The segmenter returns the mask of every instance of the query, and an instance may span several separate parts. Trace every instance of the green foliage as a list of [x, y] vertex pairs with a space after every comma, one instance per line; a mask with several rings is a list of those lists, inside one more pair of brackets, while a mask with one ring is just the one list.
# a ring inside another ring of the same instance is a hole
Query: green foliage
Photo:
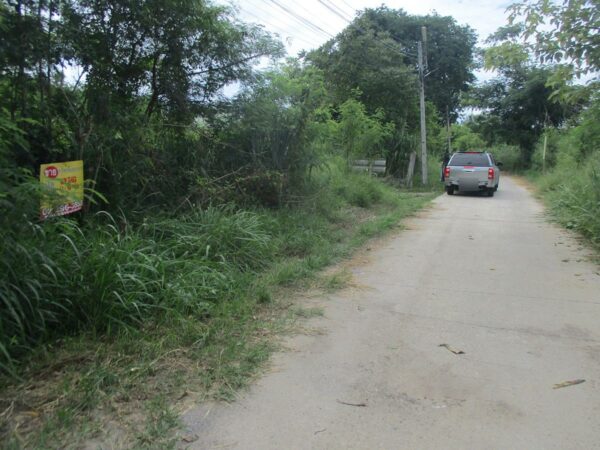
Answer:
[[[0, 334], [1, 364], [4, 371], [16, 371], [15, 364], [34, 347], [62, 336], [84, 332], [114, 335], [135, 330], [151, 322], [160, 323], [177, 316], [209, 318], [221, 304], [236, 300], [251, 279], [280, 260], [293, 256], [305, 258], [336, 244], [327, 237], [330, 224], [339, 220], [340, 211], [349, 206], [365, 208], [378, 204], [397, 205], [399, 200], [375, 178], [347, 172], [338, 161], [327, 170], [315, 173], [312, 190], [307, 197], [316, 199], [297, 211], [284, 209], [278, 212], [241, 210], [233, 206], [210, 207], [191, 210], [176, 217], [147, 217], [138, 224], [100, 212], [84, 229], [71, 219], [55, 219], [39, 225], [36, 219], [22, 215], [20, 221], [4, 214], [0, 237], [2, 244], [0, 288]], [[332, 253], [281, 267], [276, 278], [278, 283], [287, 284], [330, 262]], [[32, 203], [30, 198], [18, 197], [19, 201]], [[4, 203], [16, 195], [3, 197]]]
[[[515, 158], [516, 150], [511, 146], [496, 146], [495, 155], [508, 166], [508, 161], [520, 161], [522, 167], [531, 167], [554, 216], [567, 227], [577, 230], [597, 245], [600, 241], [600, 105], [598, 99], [598, 84], [595, 78], [586, 87], [570, 85], [575, 77], [596, 72], [600, 63], [596, 30], [599, 26], [598, 5], [596, 1], [555, 2], [547, 0], [525, 0], [512, 5], [510, 11], [509, 26], [500, 28], [488, 41], [497, 44], [486, 51], [486, 64], [501, 71], [502, 77], [484, 85], [475, 92], [476, 104], [487, 109], [486, 113], [471, 121], [470, 126], [485, 137], [489, 144], [504, 142], [520, 146], [521, 158]], [[510, 158], [502, 156], [508, 151]]]
[[320, 72], [312, 69], [303, 70], [292, 62], [278, 71], [268, 72], [246, 87], [233, 104], [230, 116], [225, 119], [229, 122], [220, 137], [226, 145], [217, 162], [230, 171], [245, 165], [257, 171], [271, 170], [280, 172], [286, 184], [284, 188], [299, 185], [308, 172], [320, 164], [323, 148], [317, 143], [324, 138], [315, 122], [319, 122], [323, 113], [322, 109], [327, 98]]
[[483, 84], [472, 93], [473, 104], [485, 110], [484, 114], [474, 119], [472, 124], [474, 129], [486, 138], [488, 145], [504, 142], [521, 148], [523, 153], [522, 158], [526, 166], [530, 164], [535, 144], [547, 126], [560, 126], [569, 118], [576, 114], [580, 107], [573, 104], [566, 104], [550, 98], [553, 91], [548, 84], [552, 73], [551, 69], [518, 66], [506, 68], [503, 76]]
[[310, 62], [323, 71], [325, 79], [336, 103], [341, 104], [360, 93], [357, 99], [364, 104], [368, 113], [373, 114], [380, 109], [385, 111], [385, 120], [400, 124], [408, 121], [413, 126], [418, 123], [418, 100], [417, 79], [412, 67], [412, 61], [408, 62], [402, 56], [403, 44], [393, 39], [390, 29], [380, 29], [367, 15], [361, 15], [335, 39], [328, 42], [309, 55]]
[[[70, 50], [69, 58], [79, 65], [87, 75], [85, 94], [90, 104], [90, 113], [98, 119], [111, 120], [110, 113], [114, 107], [124, 107], [139, 91], [149, 91], [145, 112], [149, 116], [160, 110], [172, 120], [182, 120], [189, 112], [208, 101], [224, 86], [232, 81], [242, 79], [249, 75], [248, 62], [257, 55], [277, 55], [281, 49], [261, 28], [244, 25], [234, 20], [229, 9], [203, 1], [196, 2], [132, 0], [115, 3], [108, 1], [79, 0], [65, 2], [61, 12], [64, 22], [64, 38]], [[110, 17], [111, 26], [104, 26], [105, 17]]]
[[491, 152], [497, 162], [501, 162], [503, 165], [502, 169], [511, 172], [518, 172], [523, 170], [524, 168], [521, 151], [518, 146], [503, 144], [498, 144], [486, 149]]
[[[280, 56], [283, 48], [259, 27], [241, 24], [229, 9], [206, 2], [159, 2], [144, 0], [129, 0], [116, 4], [110, 1], [68, 0], [52, 2], [34, 0], [5, 5], [0, 10], [3, 35], [8, 38], [0, 53], [0, 107], [7, 110], [11, 120], [22, 132], [28, 148], [12, 148], [11, 160], [35, 173], [40, 163], [76, 159], [85, 160], [86, 177], [108, 200], [112, 211], [126, 210], [139, 212], [150, 206], [163, 206], [185, 201], [197, 178], [220, 170], [212, 165], [219, 146], [209, 120], [222, 109], [217, 97], [223, 87], [233, 82], [252, 79], [252, 64], [261, 56]], [[65, 66], [76, 67], [80, 73], [79, 80], [66, 79]]]
[[[367, 114], [380, 118], [381, 123], [389, 122], [395, 124], [395, 132], [385, 131], [379, 154], [385, 157], [388, 174], [398, 177], [405, 177], [408, 168], [410, 155], [416, 148], [419, 131], [417, 60], [417, 42], [422, 40], [422, 26], [427, 27], [427, 42], [425, 46], [428, 73], [426, 85], [428, 138], [431, 144], [432, 153], [439, 153], [443, 151], [441, 142], [435, 142], [437, 125], [446, 114], [450, 120], [457, 120], [460, 94], [467, 91], [473, 79], [473, 54], [476, 38], [472, 29], [467, 26], [459, 26], [453, 18], [440, 16], [436, 13], [424, 16], [409, 15], [404, 11], [382, 7], [361, 11], [351, 24], [336, 37], [308, 55], [309, 62], [322, 70], [335, 105], [343, 105], [349, 101], [356, 100], [363, 104]], [[347, 152], [352, 153], [357, 139], [352, 138], [353, 133], [359, 134], [354, 128], [348, 127], [344, 129]], [[368, 156], [373, 150], [365, 149], [359, 152], [363, 158]], [[349, 113], [356, 115], [358, 111], [346, 111], [346, 117]], [[381, 134], [375, 127], [370, 127], [373, 132]], [[344, 105], [346, 109], [352, 107], [352, 103]], [[341, 106], [336, 107], [341, 113]]]
[[583, 165], [567, 166], [559, 166], [550, 174], [539, 181], [550, 203], [552, 214], [564, 225], [568, 228], [576, 230], [586, 237], [596, 246], [600, 245], [600, 159], [597, 153]]
[[383, 143], [390, 138], [395, 128], [393, 123], [384, 123], [383, 111], [377, 110], [374, 115], [369, 116], [364, 105], [355, 99], [349, 99], [342, 104], [339, 109], [340, 118], [337, 130], [337, 139], [340, 145], [343, 149], [343, 153], [347, 162], [355, 158], [365, 158], [370, 159], [383, 155]]
[[4, 351], [3, 363], [24, 354], [31, 346], [59, 335], [92, 329], [100, 333], [113, 333], [131, 326], [139, 326], [160, 312], [207, 315], [215, 302], [227, 301], [235, 287], [232, 273], [263, 267], [269, 259], [269, 238], [261, 228], [260, 220], [255, 214], [224, 208], [210, 208], [173, 220], [146, 221], [137, 227], [123, 221], [119, 225], [109, 217], [84, 231], [71, 220], [58, 220], [42, 226], [27, 222], [19, 235], [3, 233], [4, 252], [1, 262], [3, 266], [0, 290], [3, 307], [0, 316], [0, 343]]
[[473, 132], [467, 125], [454, 124], [451, 128], [452, 138], [452, 149], [455, 151], [481, 151], [485, 145], [485, 143], [478, 133]]
[[487, 70], [502, 69], [505, 73], [514, 68], [523, 68], [530, 60], [530, 56], [526, 48], [521, 44], [513, 42], [506, 42], [506, 41], [494, 46], [486, 49], [484, 55], [484, 66]]
[[[538, 177], [537, 181], [549, 203], [553, 214], [561, 223], [568, 227], [576, 230], [585, 236], [596, 245], [600, 245], [600, 103], [598, 99], [594, 99], [591, 107], [584, 111], [577, 125], [565, 130], [548, 130], [547, 173]], [[544, 142], [538, 142], [538, 151], [536, 154], [539, 158], [539, 150]], [[539, 170], [540, 164], [538, 159], [537, 167]]]
[[[551, 62], [560, 63], [564, 61], [567, 69], [559, 72], [560, 76], [555, 79], [561, 83], [576, 76], [596, 72], [600, 67], [600, 49], [597, 31], [600, 27], [600, 17], [597, 13], [598, 9], [598, 2], [594, 0], [583, 0], [563, 2], [555, 2], [548, 0], [524, 0], [510, 6], [509, 22], [518, 24], [522, 29], [521, 35], [526, 39], [533, 37], [533, 50], [543, 64]], [[549, 27], [542, 26], [550, 23]]]
[[556, 165], [559, 152], [559, 142], [561, 138], [560, 133], [555, 128], [548, 128], [540, 137], [540, 138], [536, 144], [532, 158], [531, 168], [538, 171], [546, 170], [555, 166]]
[[386, 111], [386, 118], [399, 125], [406, 122], [413, 128], [418, 122], [416, 91], [409, 85], [417, 80], [406, 70], [416, 66], [417, 42], [422, 39], [420, 27], [427, 26], [427, 40], [426, 53], [430, 74], [427, 78], [427, 95], [439, 112], [448, 109], [452, 117], [457, 113], [459, 93], [466, 90], [474, 78], [472, 73], [473, 51], [476, 41], [475, 33], [469, 26], [459, 26], [453, 18], [434, 14], [423, 16], [410, 15], [403, 11], [382, 6], [374, 9], [365, 9], [341, 34], [310, 56], [325, 72], [342, 102], [352, 89], [359, 88], [362, 93], [360, 99], [371, 113], [380, 107]]
[[383, 189], [376, 183], [361, 175], [351, 174], [348, 179], [349, 183], [338, 183], [334, 187], [339, 195], [343, 197], [350, 205], [361, 207], [367, 207], [372, 204], [380, 201], [383, 196]]

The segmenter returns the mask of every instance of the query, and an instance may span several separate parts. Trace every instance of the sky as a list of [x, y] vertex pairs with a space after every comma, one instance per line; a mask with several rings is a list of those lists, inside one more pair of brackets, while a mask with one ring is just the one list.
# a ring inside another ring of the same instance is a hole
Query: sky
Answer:
[[[266, 30], [278, 34], [286, 46], [288, 53], [293, 56], [302, 50], [316, 48], [344, 29], [360, 9], [377, 7], [383, 4], [394, 9], [404, 9], [408, 14], [425, 15], [434, 11], [441, 15], [454, 17], [459, 24], [472, 26], [478, 35], [480, 44], [499, 27], [507, 24], [506, 8], [514, 2], [499, 0], [386, 0], [266, 0], [218, 0], [217, 3], [230, 5], [237, 9], [239, 18], [244, 21], [263, 25]], [[485, 72], [477, 72], [477, 78], [481, 81], [491, 78], [492, 74]]]

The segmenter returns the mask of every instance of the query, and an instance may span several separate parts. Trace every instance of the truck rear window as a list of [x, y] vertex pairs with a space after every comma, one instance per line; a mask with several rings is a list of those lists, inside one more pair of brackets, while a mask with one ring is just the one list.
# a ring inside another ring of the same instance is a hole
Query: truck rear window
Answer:
[[480, 153], [458, 153], [453, 155], [448, 165], [453, 166], [467, 166], [486, 167], [490, 167], [490, 163], [488, 158], [486, 154]]

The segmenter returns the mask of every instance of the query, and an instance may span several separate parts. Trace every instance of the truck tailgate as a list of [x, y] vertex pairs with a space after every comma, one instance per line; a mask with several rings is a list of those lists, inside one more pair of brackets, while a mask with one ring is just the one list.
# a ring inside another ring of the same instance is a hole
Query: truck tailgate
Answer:
[[480, 184], [487, 182], [488, 172], [489, 167], [460, 166], [450, 166], [450, 180], [458, 183], [459, 189], [470, 190], [477, 190]]

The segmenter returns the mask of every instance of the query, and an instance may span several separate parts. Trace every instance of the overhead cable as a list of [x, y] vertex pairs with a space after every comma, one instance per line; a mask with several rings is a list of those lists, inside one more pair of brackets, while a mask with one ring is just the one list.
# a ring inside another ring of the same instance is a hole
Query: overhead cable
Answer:
[[[292, 37], [303, 36], [302, 38], [298, 37], [301, 40], [312, 46], [319, 46], [313, 42], [309, 42], [307, 39], [313, 40], [322, 38], [322, 35], [309, 28], [304, 24], [299, 25], [301, 29], [293, 25], [295, 24], [283, 23], [279, 23], [273, 24], [273, 22], [268, 22], [260, 17], [258, 16], [261, 15], [277, 20], [279, 20], [272, 13], [271, 11], [267, 11], [253, 2], [246, 0], [245, 5], [249, 4], [250, 8], [239, 8], [243, 11], [257, 18], [262, 23], [268, 24], [278, 29], [284, 34], [288, 34], [290, 30], [295, 31], [297, 36], [290, 36]], [[265, 5], [266, 8], [271, 9], [271, 5]], [[262, 2], [266, 4], [265, 0]], [[297, 19], [295, 23], [298, 23]]]
[[283, 5], [277, 0], [267, 0], [272, 3], [281, 9], [287, 14], [294, 18], [301, 23], [329, 37], [329, 38], [333, 38], [334, 36], [322, 28], [305, 18], [301, 15], [295, 12], [289, 8]]
[[[324, 0], [317, 0], [329, 10], [344, 20], [352, 27], [364, 34], [368, 33], [353, 21], [348, 20], [341, 15], [334, 9], [329, 6]], [[391, 46], [384, 41], [380, 41], [382, 45], [389, 49], [402, 55], [409, 58], [416, 58], [417, 55], [412, 54], [395, 47]]]
[[[243, 9], [240, 9], [240, 11], [252, 17], [257, 20], [257, 24], [268, 26], [270, 30], [272, 30], [282, 38], [286, 38], [296, 39], [303, 42], [308, 45], [312, 47], [317, 47], [318, 45], [314, 42], [310, 41], [307, 33], [303, 33], [298, 29], [294, 27], [288, 27], [285, 25], [277, 24], [264, 20], [263, 18], [251, 11]], [[296, 32], [294, 35], [290, 34], [289, 31], [290, 29]], [[285, 29], [284, 27], [289, 28], [289, 29]], [[301, 37], [302, 35], [307, 37]]]

